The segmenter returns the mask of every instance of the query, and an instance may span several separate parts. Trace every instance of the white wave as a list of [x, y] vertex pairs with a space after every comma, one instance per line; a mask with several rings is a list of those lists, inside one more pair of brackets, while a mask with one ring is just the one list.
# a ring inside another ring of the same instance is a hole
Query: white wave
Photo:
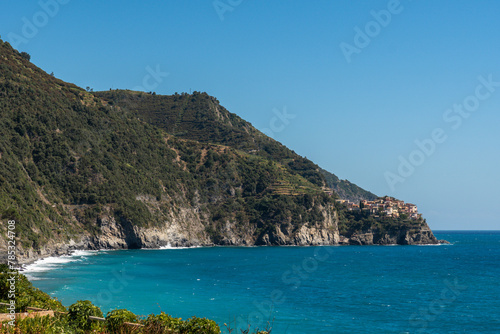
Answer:
[[71, 256], [77, 257], [78, 256], [84, 257], [87, 256], [95, 255], [100, 252], [104, 252], [100, 250], [74, 250], [73, 252], [72, 250]]
[[448, 243], [450, 244], [444, 243], [440, 244], [442, 243], [438, 244], [419, 244], [415, 246], [450, 246], [455, 244], [453, 243]]
[[76, 261], [79, 259], [72, 256], [67, 256], [55, 257], [49, 257], [38, 260], [31, 264], [30, 264], [23, 268], [23, 272], [32, 273], [38, 272], [42, 272], [57, 268], [64, 264]]
[[172, 249], [183, 249], [198, 248], [202, 246], [181, 247], [172, 246], [171, 243], [169, 243], [165, 246], [162, 246], [157, 249], [163, 250]]
[[[49, 257], [38, 260], [22, 268], [22, 273], [38, 273], [47, 271], [59, 268], [65, 264], [72, 262], [79, 261], [86, 259], [87, 256], [95, 255], [99, 251], [87, 250], [75, 250], [69, 255], [65, 255], [54, 257]], [[32, 278], [34, 277], [30, 275]]]

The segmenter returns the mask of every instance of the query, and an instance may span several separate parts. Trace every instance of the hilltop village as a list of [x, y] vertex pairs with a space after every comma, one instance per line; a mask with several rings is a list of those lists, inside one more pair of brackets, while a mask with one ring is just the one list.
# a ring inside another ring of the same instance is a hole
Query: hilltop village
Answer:
[[416, 205], [399, 200], [388, 196], [387, 196], [371, 201], [363, 200], [356, 204], [347, 200], [338, 199], [337, 202], [341, 203], [347, 206], [350, 211], [357, 211], [368, 212], [376, 217], [381, 215], [385, 215], [391, 217], [399, 217], [404, 215], [410, 218], [415, 220], [420, 219], [422, 215], [418, 213], [418, 210]]

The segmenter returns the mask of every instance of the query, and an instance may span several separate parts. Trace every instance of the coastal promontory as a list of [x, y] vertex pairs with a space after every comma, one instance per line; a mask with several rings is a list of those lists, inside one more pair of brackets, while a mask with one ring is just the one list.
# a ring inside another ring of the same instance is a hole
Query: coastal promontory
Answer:
[[167, 95], [126, 90], [94, 92], [60, 80], [32, 64], [25, 53], [20, 53], [5, 42], [0, 42], [0, 100], [2, 132], [0, 139], [0, 249], [7, 249], [6, 230], [8, 221], [15, 221], [18, 239], [19, 259], [25, 261], [78, 249], [156, 248], [161, 246], [260, 245], [307, 245], [434, 244], [438, 243], [421, 214], [393, 199], [389, 201], [336, 176], [256, 129], [248, 122], [225, 109], [216, 98], [202, 92]]

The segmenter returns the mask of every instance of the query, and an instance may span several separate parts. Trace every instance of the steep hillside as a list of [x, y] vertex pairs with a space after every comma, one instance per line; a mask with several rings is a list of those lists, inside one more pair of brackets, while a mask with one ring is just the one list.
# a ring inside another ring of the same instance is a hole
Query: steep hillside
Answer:
[[[2, 133], [0, 141], [0, 208], [2, 235], [0, 247], [5, 248], [6, 221], [14, 218], [23, 256], [32, 256], [31, 250], [48, 252], [68, 243], [87, 248], [110, 247], [156, 247], [170, 243], [179, 245], [202, 244], [290, 244], [333, 243], [336, 226], [333, 200], [317, 186], [277, 162], [249, 154], [224, 145], [204, 143], [175, 137], [156, 127], [129, 115], [118, 108], [107, 105], [92, 94], [50, 76], [32, 64], [6, 43], [0, 45], [0, 97]], [[324, 235], [316, 236], [318, 230], [324, 231], [325, 225], [330, 230]], [[274, 237], [278, 229], [281, 237]]]
[[320, 168], [320, 173], [324, 176], [327, 187], [333, 189], [338, 196], [342, 199], [348, 200], [355, 203], [358, 203], [362, 200], [373, 200], [378, 197], [374, 194], [365, 190], [347, 180], [341, 180], [335, 175], [325, 170]]
[[229, 146], [253, 155], [257, 155], [280, 163], [294, 173], [299, 174], [318, 186], [326, 186], [332, 188], [341, 198], [353, 201], [366, 200], [374, 200], [375, 195], [345, 180], [339, 180], [337, 176], [325, 170], [321, 169], [311, 161], [300, 156], [280, 143], [259, 131], [248, 122], [221, 106], [217, 99], [206, 94], [195, 92], [191, 95], [185, 93], [168, 96], [161, 96], [130, 91], [117, 90], [94, 93], [95, 95], [126, 112], [163, 129], [174, 136], [206, 143], [214, 143]]
[[[14, 219], [19, 258], [26, 260], [53, 254], [60, 254], [76, 248], [135, 248], [174, 245], [302, 245], [337, 244], [347, 237], [339, 235], [339, 227], [355, 236], [357, 232], [385, 228], [385, 222], [359, 225], [362, 217], [349, 216], [325, 187], [327, 181], [318, 166], [257, 131], [246, 122], [219, 106], [215, 99], [205, 94], [163, 96], [119, 91], [94, 94], [50, 76], [29, 62], [29, 58], [0, 41], [0, 201], [0, 253], [5, 256], [7, 245], [7, 222]], [[393, 233], [406, 231], [418, 236], [426, 226], [425, 222], [413, 223], [393, 221]], [[214, 103], [208, 111], [203, 107], [208, 103]], [[173, 115], [165, 116], [166, 110], [171, 110]], [[416, 242], [433, 242], [432, 238]]]

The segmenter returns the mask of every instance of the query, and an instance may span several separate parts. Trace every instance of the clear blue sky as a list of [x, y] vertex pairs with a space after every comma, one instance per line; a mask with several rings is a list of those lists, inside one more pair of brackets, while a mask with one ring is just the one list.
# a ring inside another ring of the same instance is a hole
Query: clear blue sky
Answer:
[[[296, 116], [283, 126], [275, 127], [272, 136], [300, 154], [311, 159], [322, 167], [379, 195], [389, 195], [417, 204], [433, 229], [499, 229], [500, 103], [500, 50], [499, 30], [500, 1], [409, 1], [337, 1], [191, 0], [187, 1], [73, 0], [10, 1], [0, 3], [0, 33], [3, 39], [31, 54], [34, 63], [49, 73], [80, 86], [103, 90], [111, 88], [131, 89], [142, 85], [150, 67], [170, 74], [159, 81], [148, 81], [158, 94], [171, 94], [175, 92], [204, 91], [217, 97], [224, 106], [262, 130], [272, 127], [275, 109]], [[418, 147], [415, 140], [426, 142], [425, 150]]]

